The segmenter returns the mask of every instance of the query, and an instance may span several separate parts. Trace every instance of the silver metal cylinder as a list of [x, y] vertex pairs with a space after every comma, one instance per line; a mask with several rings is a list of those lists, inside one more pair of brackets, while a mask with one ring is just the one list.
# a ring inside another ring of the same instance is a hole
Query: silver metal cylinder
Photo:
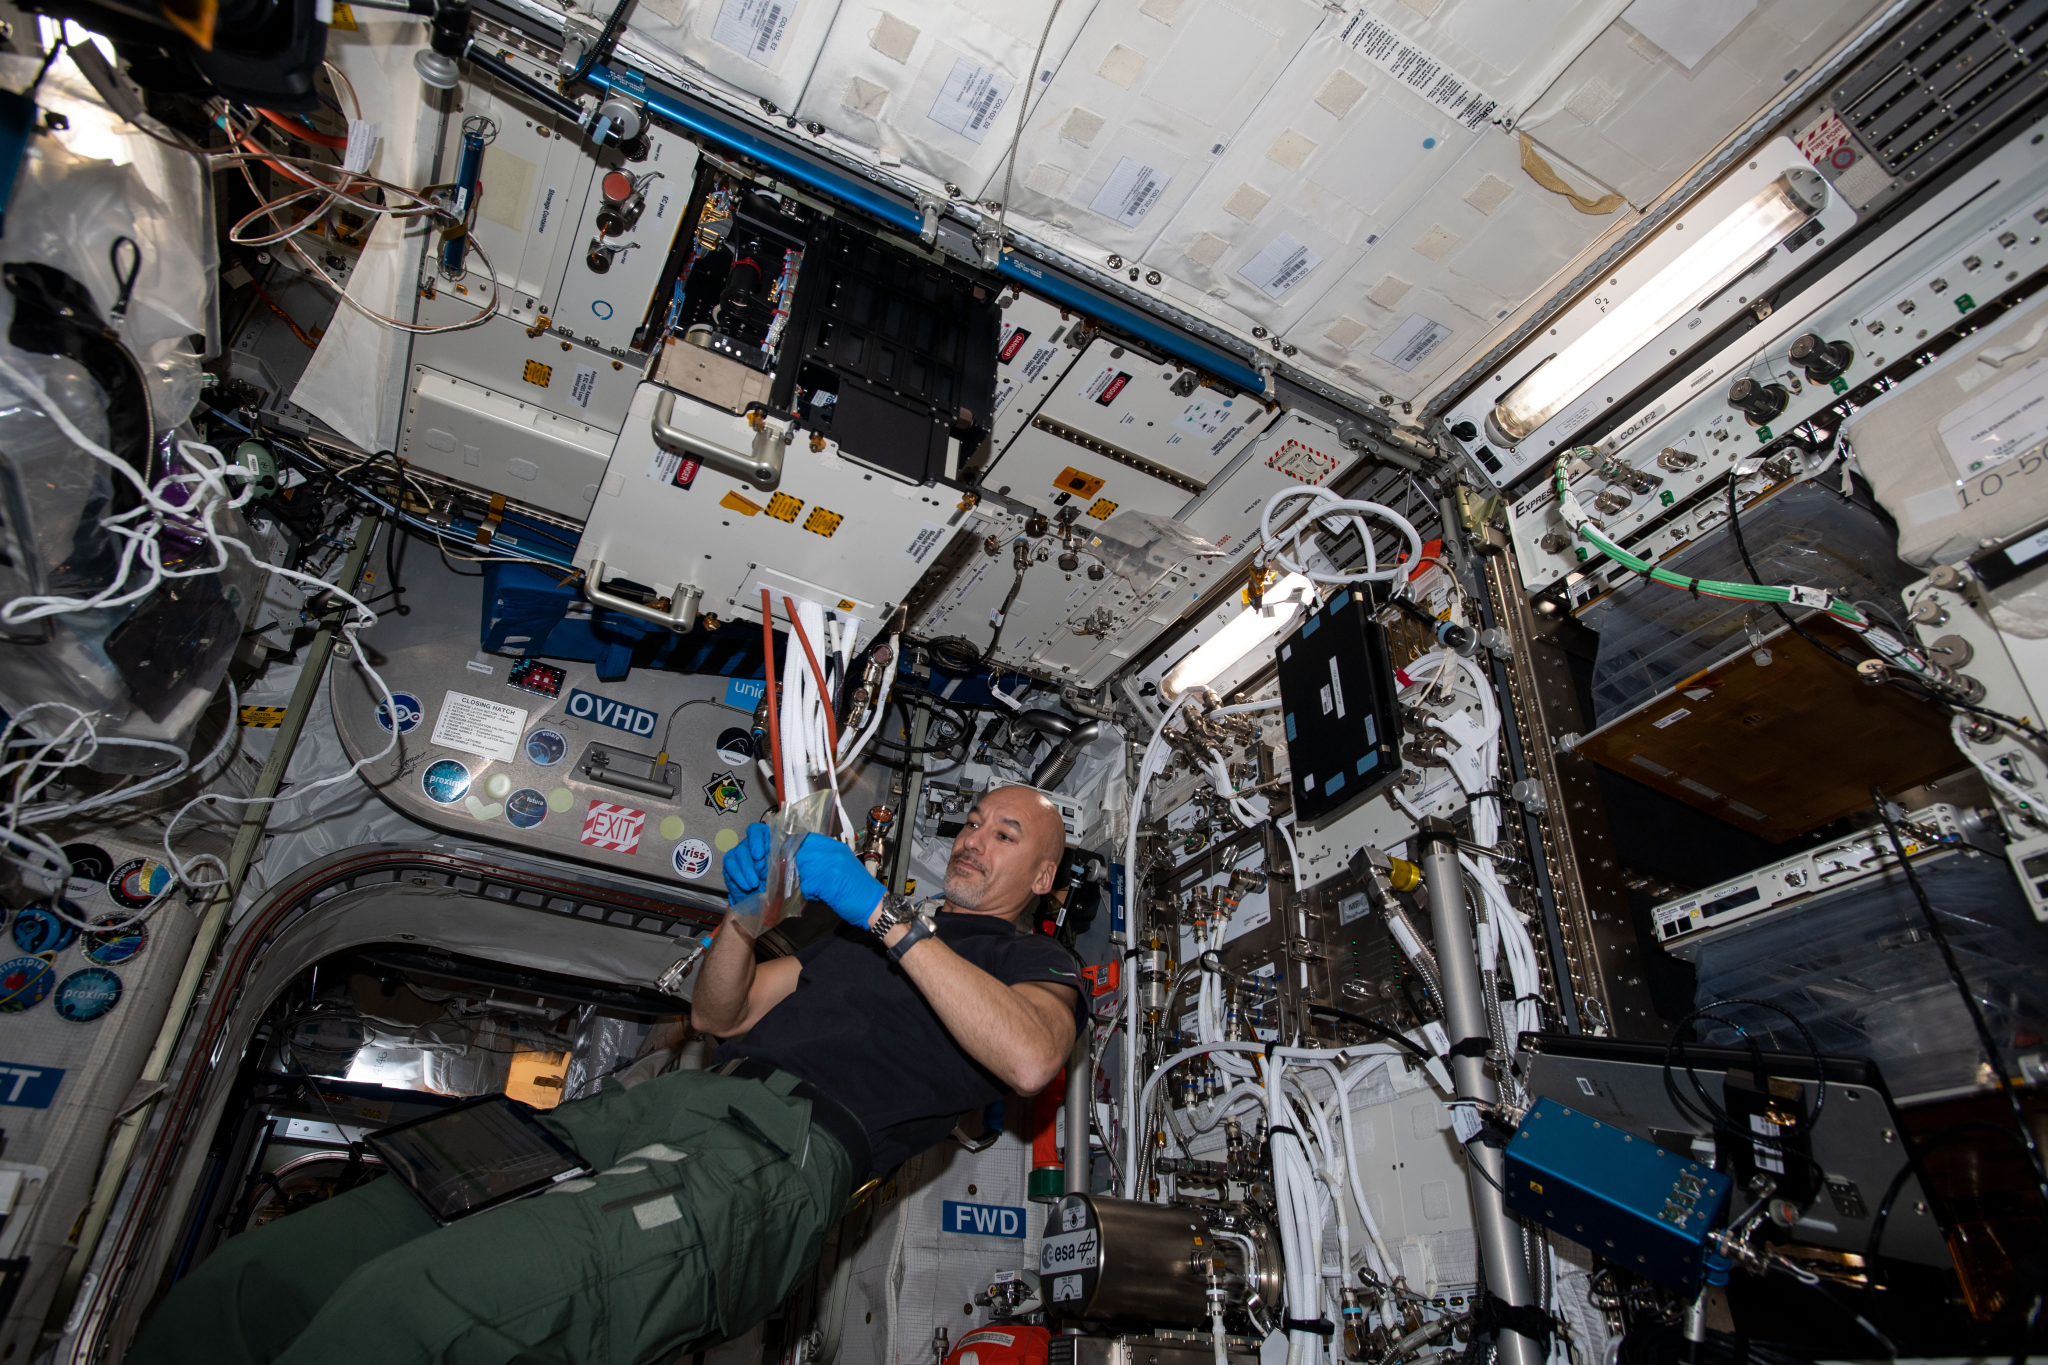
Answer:
[[1088, 1194], [1092, 1165], [1089, 1138], [1093, 1091], [1093, 1069], [1089, 1032], [1083, 1028], [1078, 1034], [1067, 1068], [1065, 1104], [1066, 1112], [1065, 1157], [1065, 1192], [1069, 1194]]
[[[1490, 1037], [1473, 933], [1455, 841], [1424, 834], [1422, 864], [1448, 1031], [1454, 1043]], [[1533, 1303], [1522, 1233], [1506, 1212], [1502, 1190], [1505, 1178], [1503, 1154], [1482, 1143], [1466, 1145], [1467, 1160], [1476, 1168], [1467, 1176], [1487, 1289], [1512, 1307]], [[1482, 1055], [1452, 1057], [1451, 1066], [1459, 1097], [1491, 1103], [1499, 1096]], [[1537, 1342], [1505, 1328], [1498, 1337], [1502, 1365], [1541, 1365], [1545, 1353]]]

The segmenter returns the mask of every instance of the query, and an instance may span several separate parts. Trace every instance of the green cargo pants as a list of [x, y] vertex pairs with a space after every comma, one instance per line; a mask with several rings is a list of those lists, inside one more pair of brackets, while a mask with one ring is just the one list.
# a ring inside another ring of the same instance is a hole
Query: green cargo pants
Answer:
[[792, 1078], [779, 1073], [765, 1082], [682, 1071], [561, 1106], [545, 1119], [600, 1174], [437, 1228], [403, 1183], [391, 1176], [226, 1241], [159, 1304], [127, 1358], [129, 1365], [363, 1365], [484, 1364], [668, 1365], [685, 1352], [741, 1334], [772, 1311], [817, 1258], [823, 1234], [845, 1209], [851, 1183], [848, 1156], [831, 1136], [810, 1124], [810, 1102], [786, 1096]]

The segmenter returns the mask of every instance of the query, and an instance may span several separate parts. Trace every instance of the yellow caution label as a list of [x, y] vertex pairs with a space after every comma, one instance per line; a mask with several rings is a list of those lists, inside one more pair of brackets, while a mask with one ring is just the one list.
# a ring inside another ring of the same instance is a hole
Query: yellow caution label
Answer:
[[279, 728], [288, 713], [286, 707], [244, 706], [240, 708], [239, 719], [240, 725], [247, 728]]
[[857, 603], [849, 599], [842, 599], [837, 603], [838, 610], [851, 611], [856, 609]]
[[1106, 521], [1119, 508], [1117, 503], [1101, 498], [1088, 508], [1087, 514], [1097, 520]]
[[333, 5], [331, 28], [351, 32], [359, 31], [359, 27], [349, 6], [341, 2]]
[[762, 510], [761, 506], [746, 498], [736, 491], [728, 491], [721, 499], [719, 505], [729, 510], [734, 511], [746, 516], [754, 516]]
[[525, 381], [544, 388], [550, 385], [553, 367], [545, 363], [530, 359], [525, 362], [522, 376]]
[[803, 523], [803, 529], [827, 538], [834, 534], [843, 520], [843, 515], [816, 506]]
[[794, 523], [797, 514], [805, 504], [802, 500], [778, 491], [770, 499], [765, 510], [770, 517], [789, 523]]
[[1055, 487], [1083, 498], [1093, 498], [1104, 485], [1105, 480], [1067, 466], [1053, 481]]

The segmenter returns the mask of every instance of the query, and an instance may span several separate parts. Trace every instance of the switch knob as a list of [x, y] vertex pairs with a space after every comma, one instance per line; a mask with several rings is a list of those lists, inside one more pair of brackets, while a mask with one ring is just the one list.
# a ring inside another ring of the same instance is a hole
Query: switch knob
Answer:
[[1735, 381], [1729, 392], [1728, 402], [1743, 413], [1753, 426], [1767, 423], [1786, 410], [1790, 395], [1785, 386], [1773, 383], [1761, 384], [1747, 376]]
[[1809, 381], [1816, 384], [1826, 383], [1844, 373], [1854, 358], [1853, 346], [1844, 341], [1827, 341], [1815, 333], [1806, 333], [1796, 338], [1791, 344], [1789, 354], [1791, 363], [1801, 367]]

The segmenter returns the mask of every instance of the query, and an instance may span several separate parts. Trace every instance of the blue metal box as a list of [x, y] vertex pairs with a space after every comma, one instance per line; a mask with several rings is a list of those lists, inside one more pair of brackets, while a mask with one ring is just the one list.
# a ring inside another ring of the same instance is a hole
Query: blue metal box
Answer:
[[1688, 1291], [1695, 1288], [1709, 1233], [1719, 1225], [1732, 1179], [1644, 1138], [1545, 1098], [1537, 1100], [1506, 1147], [1505, 1194], [1508, 1208], [1525, 1219], [1539, 1223], [1638, 1274]]

